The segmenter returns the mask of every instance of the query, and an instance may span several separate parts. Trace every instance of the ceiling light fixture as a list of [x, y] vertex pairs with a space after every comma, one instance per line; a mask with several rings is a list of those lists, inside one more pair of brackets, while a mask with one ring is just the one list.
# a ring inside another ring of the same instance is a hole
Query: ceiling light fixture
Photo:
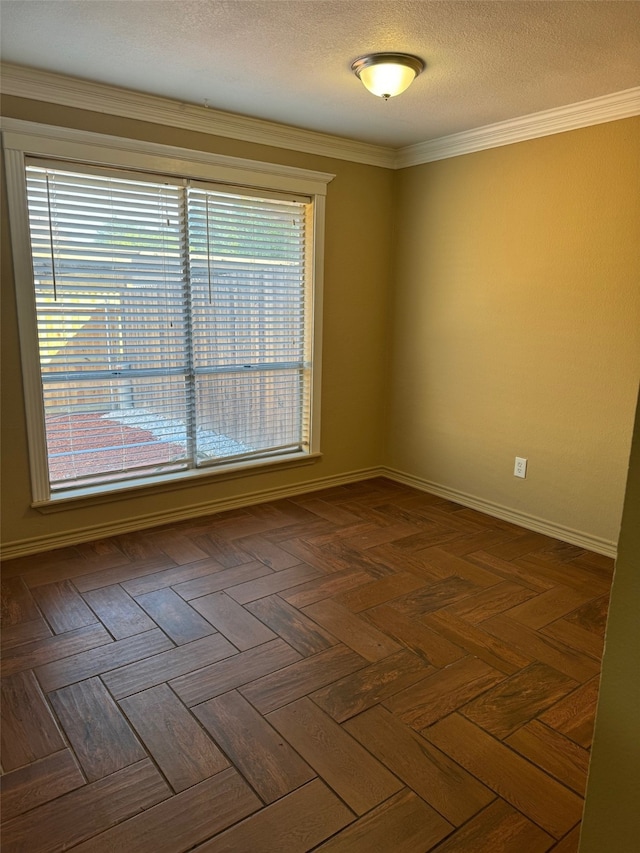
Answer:
[[405, 91], [413, 81], [425, 69], [425, 63], [417, 56], [400, 53], [374, 53], [361, 57], [353, 62], [351, 69], [370, 92], [386, 100]]

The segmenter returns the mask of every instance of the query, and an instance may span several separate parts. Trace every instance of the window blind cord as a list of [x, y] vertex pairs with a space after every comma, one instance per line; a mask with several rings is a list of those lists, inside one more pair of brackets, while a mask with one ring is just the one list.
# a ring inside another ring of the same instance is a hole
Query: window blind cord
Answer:
[[47, 199], [48, 221], [49, 239], [51, 256], [52, 278], [54, 301], [57, 301], [57, 285], [55, 263], [52, 219], [49, 175], [47, 173], [46, 177]]
[[168, 309], [169, 299], [169, 289], [167, 279], [167, 263], [166, 265], [167, 249], [166, 242], [167, 230], [170, 226], [170, 219], [165, 202], [164, 187], [158, 187], [159, 200], [160, 204], [160, 214], [162, 222], [162, 278], [164, 287], [166, 312], [169, 319], [169, 327], [173, 329], [173, 322], [171, 319], [171, 314]]
[[206, 227], [207, 249], [208, 286], [208, 292], [209, 304], [212, 305], [212, 293], [211, 270], [210, 234], [209, 209], [209, 198], [208, 194], [205, 194], [205, 205]]

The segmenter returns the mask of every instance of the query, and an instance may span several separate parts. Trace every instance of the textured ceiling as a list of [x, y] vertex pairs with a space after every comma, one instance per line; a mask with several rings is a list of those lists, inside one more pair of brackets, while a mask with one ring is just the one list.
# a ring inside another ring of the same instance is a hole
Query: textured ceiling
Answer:
[[[49, 0], [1, 0], [2, 57], [5, 61], [260, 118], [364, 141], [398, 147], [627, 89], [640, 84], [640, 2], [566, 1], [476, 2], [436, 0], [382, 2], [371, 0]], [[350, 71], [351, 61], [363, 53], [385, 50], [412, 52], [426, 60], [427, 69], [404, 95], [385, 103], [369, 94]]]

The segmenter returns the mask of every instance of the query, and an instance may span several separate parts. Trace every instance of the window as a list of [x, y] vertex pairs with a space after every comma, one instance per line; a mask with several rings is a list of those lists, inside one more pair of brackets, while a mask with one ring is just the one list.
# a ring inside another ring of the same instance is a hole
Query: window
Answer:
[[[14, 190], [24, 187], [26, 233], [13, 249], [28, 255], [29, 282], [25, 282], [16, 263], [18, 293], [28, 286], [31, 299], [21, 298], [21, 340], [26, 371], [34, 493], [35, 503], [231, 469], [302, 459], [318, 453], [317, 382], [317, 323], [320, 234], [317, 178], [306, 181], [316, 192], [305, 194], [286, 188], [260, 164], [258, 187], [255, 172], [249, 171], [251, 186], [229, 180], [248, 173], [248, 162], [216, 157], [211, 180], [202, 180], [202, 166], [177, 174], [174, 158], [169, 172], [122, 168], [122, 155], [110, 166], [20, 151], [20, 176], [11, 168]], [[305, 172], [279, 168], [295, 184], [305, 183]]]

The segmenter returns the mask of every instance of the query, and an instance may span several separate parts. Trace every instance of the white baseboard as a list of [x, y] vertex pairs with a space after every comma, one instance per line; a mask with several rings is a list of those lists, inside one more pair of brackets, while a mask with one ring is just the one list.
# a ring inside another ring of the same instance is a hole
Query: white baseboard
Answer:
[[535, 532], [543, 534], [562, 541], [615, 559], [617, 552], [617, 543], [560, 525], [545, 519], [512, 509], [502, 505], [390, 468], [384, 468], [382, 475], [393, 481], [398, 482], [476, 510]]
[[528, 529], [612, 558], [616, 556], [616, 543], [542, 519], [430, 481], [391, 468], [373, 467], [285, 486], [255, 491], [231, 498], [223, 498], [178, 509], [130, 517], [125, 520], [94, 525], [60, 533], [10, 542], [2, 547], [2, 561], [69, 546], [97, 539], [164, 525], [252, 505], [299, 495], [382, 476], [394, 481], [449, 500]]
[[70, 546], [85, 542], [163, 525], [169, 524], [265, 502], [286, 498], [373, 478], [384, 475], [383, 468], [368, 468], [291, 485], [255, 491], [231, 498], [223, 498], [170, 510], [130, 517], [124, 520], [93, 525], [59, 533], [10, 542], [3, 545], [1, 559], [6, 560]]

